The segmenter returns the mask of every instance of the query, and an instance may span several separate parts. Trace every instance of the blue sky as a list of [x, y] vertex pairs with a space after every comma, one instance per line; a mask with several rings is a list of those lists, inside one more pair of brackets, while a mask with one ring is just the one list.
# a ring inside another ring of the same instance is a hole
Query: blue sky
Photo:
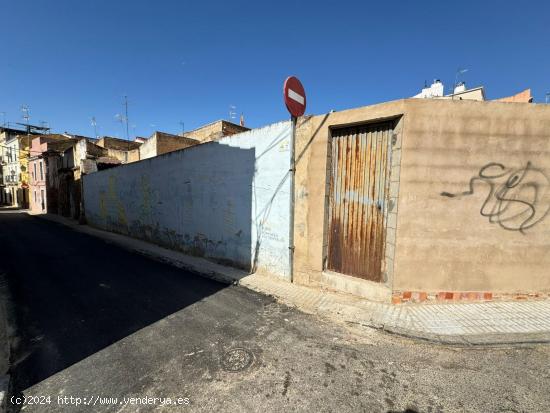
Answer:
[[307, 113], [316, 114], [406, 97], [418, 93], [425, 82], [439, 78], [450, 88], [457, 68], [469, 68], [463, 77], [469, 86], [485, 85], [488, 98], [507, 96], [530, 86], [536, 102], [544, 102], [546, 92], [550, 92], [550, 1], [397, 1], [391, 2], [357, 1], [240, 1], [46, 0], [4, 1], [1, 9], [3, 18], [0, 27], [3, 55], [0, 67], [0, 110], [9, 122], [21, 122], [21, 104], [29, 105], [32, 124], [47, 121], [54, 131], [93, 135], [90, 119], [95, 115], [99, 134], [124, 137], [124, 130], [114, 115], [123, 112], [123, 96], [128, 95], [130, 135], [148, 136], [153, 130], [179, 133], [182, 120], [187, 130], [229, 115], [229, 105], [235, 105], [239, 116], [243, 111], [247, 126], [256, 127], [288, 118], [282, 99], [282, 84], [286, 76], [293, 74], [302, 80], [308, 95]]

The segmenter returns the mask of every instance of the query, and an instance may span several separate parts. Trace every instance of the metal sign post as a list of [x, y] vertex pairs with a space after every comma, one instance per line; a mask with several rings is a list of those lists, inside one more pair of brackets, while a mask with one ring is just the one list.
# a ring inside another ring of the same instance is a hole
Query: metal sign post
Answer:
[[290, 156], [290, 163], [289, 176], [290, 180], [289, 213], [289, 270], [291, 283], [294, 278], [294, 225], [295, 193], [295, 173], [296, 169], [295, 158], [295, 143], [297, 118], [304, 114], [306, 106], [306, 98], [305, 91], [300, 81], [296, 77], [292, 76], [285, 79], [283, 91], [285, 104], [291, 116]]
[[295, 192], [295, 173], [296, 169], [295, 160], [295, 138], [297, 118], [296, 116], [291, 116], [291, 126], [290, 149], [290, 167], [289, 171], [290, 183], [290, 191], [289, 214], [289, 270], [291, 283], [293, 282], [294, 268], [294, 224]]

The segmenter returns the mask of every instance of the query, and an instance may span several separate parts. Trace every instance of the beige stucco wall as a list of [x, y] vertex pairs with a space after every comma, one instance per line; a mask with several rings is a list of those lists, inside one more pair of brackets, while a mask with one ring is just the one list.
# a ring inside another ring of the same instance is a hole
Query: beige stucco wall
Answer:
[[[550, 291], [550, 216], [523, 232], [503, 229], [498, 222], [492, 222], [479, 212], [487, 199], [486, 212], [499, 203], [495, 195], [490, 195], [490, 182], [476, 181], [473, 195], [454, 198], [442, 196], [442, 192], [457, 193], [469, 190], [470, 179], [479, 174], [480, 168], [492, 162], [500, 163], [507, 168], [503, 177], [493, 180], [495, 191], [501, 188], [512, 171], [526, 166], [528, 162], [541, 170], [528, 172], [516, 188], [511, 188], [503, 198], [514, 198], [532, 203], [537, 221], [550, 206], [550, 125], [550, 106], [514, 103], [459, 101], [427, 101], [418, 100], [406, 102], [399, 202], [395, 277], [394, 290], [523, 292], [538, 291]], [[525, 210], [528, 206], [516, 202], [509, 205], [509, 210], [500, 216], [504, 219]], [[530, 215], [525, 215], [503, 222], [505, 226], [516, 228]], [[495, 214], [493, 221], [498, 221], [499, 217]], [[533, 202], [536, 191], [538, 200]]]
[[[456, 193], [468, 190], [470, 180], [485, 165], [494, 162], [504, 165], [507, 175], [496, 180], [494, 187], [499, 188], [513, 170], [523, 168], [529, 163], [540, 170], [528, 172], [521, 183], [521, 195], [509, 190], [508, 195], [518, 196], [531, 204], [536, 186], [538, 197], [534, 207], [538, 221], [550, 206], [550, 184], [546, 177], [550, 177], [550, 106], [519, 103], [408, 99], [307, 118], [300, 118], [296, 141], [297, 160], [296, 181], [295, 252], [294, 281], [301, 284], [322, 285], [363, 295], [386, 299], [392, 291], [478, 291], [509, 292], [550, 291], [550, 216], [523, 232], [504, 229], [479, 213], [488, 195], [489, 182], [477, 182], [473, 195], [453, 198], [442, 196], [442, 192]], [[388, 212], [386, 250], [384, 267], [386, 282], [379, 284], [323, 271], [326, 224], [327, 157], [329, 146], [330, 127], [388, 119], [396, 118], [395, 141], [392, 147], [390, 194], [395, 206]], [[528, 216], [523, 208], [523, 215], [502, 224], [518, 227]], [[509, 214], [523, 204], [510, 204]], [[498, 200], [494, 197], [489, 201], [494, 205]]]
[[[386, 282], [381, 284], [346, 276], [323, 272], [325, 251], [327, 183], [329, 178], [327, 171], [327, 158], [329, 147], [330, 128], [359, 123], [380, 121], [388, 119], [395, 119], [397, 140], [393, 146], [394, 155], [391, 162], [398, 165], [400, 150], [402, 121], [399, 120], [404, 110], [404, 100], [311, 117], [303, 117], [299, 119], [296, 135], [296, 151], [295, 232], [294, 282], [309, 285], [320, 285], [373, 298], [387, 298], [391, 293], [391, 285], [393, 276], [393, 254], [384, 261], [384, 269]], [[395, 210], [388, 213], [388, 225], [395, 225]], [[390, 235], [387, 239], [388, 243], [394, 243], [395, 232], [390, 230]], [[386, 247], [386, 253], [393, 253], [393, 244]], [[392, 174], [398, 175], [398, 168], [392, 168]], [[396, 185], [392, 190], [395, 196], [398, 187]]]

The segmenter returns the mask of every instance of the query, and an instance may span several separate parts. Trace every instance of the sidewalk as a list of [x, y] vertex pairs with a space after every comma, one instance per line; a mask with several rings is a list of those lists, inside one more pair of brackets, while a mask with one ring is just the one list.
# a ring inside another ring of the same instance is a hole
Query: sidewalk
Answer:
[[419, 304], [393, 305], [374, 302], [350, 295], [301, 286], [271, 277], [253, 274], [249, 275], [244, 271], [220, 265], [201, 258], [190, 256], [133, 238], [96, 229], [57, 215], [47, 214], [36, 217], [57, 222], [71, 227], [77, 231], [101, 238], [106, 241], [161, 261], [202, 274], [224, 282], [237, 284], [261, 293], [274, 296], [281, 302], [306, 312], [336, 321], [379, 329], [403, 336], [445, 344], [466, 345], [493, 345], [543, 343], [550, 343], [550, 301], [496, 302], [450, 304]]
[[7, 301], [6, 282], [5, 275], [0, 269], [0, 412], [5, 411], [6, 405], [6, 400], [9, 389], [9, 380], [10, 378], [8, 374], [10, 353], [8, 326]]

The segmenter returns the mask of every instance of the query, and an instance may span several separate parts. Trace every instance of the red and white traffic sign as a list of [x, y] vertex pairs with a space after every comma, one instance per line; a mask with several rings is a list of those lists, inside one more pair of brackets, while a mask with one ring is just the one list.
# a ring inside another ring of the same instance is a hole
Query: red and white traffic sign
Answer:
[[305, 91], [300, 81], [296, 77], [290, 76], [285, 80], [283, 89], [284, 93], [284, 99], [286, 106], [288, 110], [292, 116], [297, 117], [301, 116], [305, 113], [306, 105], [306, 96]]

